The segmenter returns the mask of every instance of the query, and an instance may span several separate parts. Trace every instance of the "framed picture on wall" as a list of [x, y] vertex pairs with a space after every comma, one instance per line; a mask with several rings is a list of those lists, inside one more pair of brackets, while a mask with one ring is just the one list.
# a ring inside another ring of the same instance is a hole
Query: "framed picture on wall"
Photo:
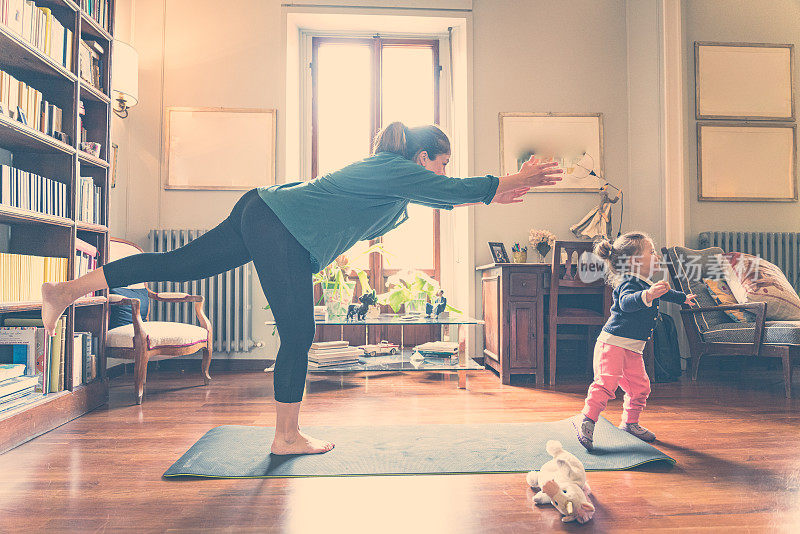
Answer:
[[701, 120], [714, 119], [753, 120], [794, 120], [794, 106], [792, 73], [793, 59], [793, 44], [695, 42], [696, 119]]
[[794, 201], [798, 199], [796, 168], [796, 124], [716, 122], [707, 122], [697, 124], [698, 184], [698, 201]]
[[170, 107], [165, 114], [166, 179], [164, 189], [206, 190], [246, 190], [275, 183], [276, 147], [276, 109], [210, 108]]
[[575, 165], [586, 153], [593, 163], [593, 169], [599, 176], [604, 176], [603, 165], [603, 122], [601, 113], [588, 114], [501, 112], [499, 116], [500, 158], [500, 175], [516, 173], [524, 162], [532, 155], [543, 160], [556, 160], [564, 170], [561, 181], [555, 185], [531, 189], [531, 192], [597, 192], [605, 182], [594, 176], [584, 174], [580, 177], [573, 175]]

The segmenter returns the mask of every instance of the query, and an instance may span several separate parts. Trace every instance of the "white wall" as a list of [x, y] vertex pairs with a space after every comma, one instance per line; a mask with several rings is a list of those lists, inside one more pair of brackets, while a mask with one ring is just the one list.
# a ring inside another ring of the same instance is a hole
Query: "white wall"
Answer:
[[[510, 111], [604, 113], [604, 155], [606, 178], [627, 190], [628, 180], [627, 97], [625, 3], [620, 1], [553, 1], [520, 2], [512, 0], [474, 1], [473, 76], [474, 90], [475, 174], [499, 173], [499, 146], [498, 113]], [[514, 241], [526, 242], [530, 228], [548, 229], [562, 239], [573, 239], [568, 227], [577, 222], [597, 203], [598, 195], [591, 193], [537, 193], [528, 195], [522, 204], [479, 207], [475, 212], [475, 252], [478, 265], [492, 262], [487, 241], [504, 241], [508, 250]]]
[[793, 78], [795, 109], [800, 110], [800, 22], [800, 3], [796, 0], [705, 0], [684, 2], [683, 11], [685, 39], [686, 91], [686, 194], [690, 213], [687, 228], [687, 244], [696, 245], [698, 232], [718, 230], [743, 231], [786, 231], [795, 232], [800, 230], [800, 205], [796, 202], [698, 202], [697, 197], [697, 173], [694, 65], [694, 41], [792, 43], [795, 47]]
[[[663, 235], [660, 193], [662, 185], [657, 163], [658, 127], [654, 127], [658, 72], [658, 14], [648, 1], [598, 0], [541, 1], [477, 0], [472, 1], [472, 174], [499, 173], [498, 112], [506, 111], [603, 112], [606, 177], [627, 191], [624, 230], [634, 226], [659, 236]], [[118, 27], [129, 17], [130, 37], [140, 56], [140, 102], [125, 121], [115, 119], [113, 137], [121, 145], [118, 185], [112, 192], [112, 232], [148, 247], [147, 230], [158, 227], [212, 227], [226, 215], [240, 193], [220, 191], [166, 191], [161, 188], [164, 172], [162, 146], [163, 108], [170, 106], [277, 107], [279, 120], [277, 174], [279, 182], [294, 177], [285, 177], [285, 36], [279, 0], [239, 0], [225, 4], [212, 0], [120, 0]], [[530, 228], [548, 228], [560, 238], [571, 238], [568, 228], [597, 203], [597, 195], [588, 193], [529, 194], [523, 204], [474, 208], [473, 262], [478, 265], [490, 261], [487, 241], [525, 242]], [[276, 345], [270, 330], [258, 325], [267, 316], [258, 310], [265, 302], [259, 291], [253, 291], [257, 298], [253, 334], [266, 345], [247, 356], [261, 358], [273, 355]], [[426, 3], [408, 0], [403, 5], [423, 7]]]

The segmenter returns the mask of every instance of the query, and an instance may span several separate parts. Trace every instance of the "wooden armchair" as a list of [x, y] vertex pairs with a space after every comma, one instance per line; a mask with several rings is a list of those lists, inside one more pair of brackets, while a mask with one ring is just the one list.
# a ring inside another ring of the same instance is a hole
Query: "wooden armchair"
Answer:
[[[732, 356], [781, 358], [783, 363], [784, 386], [786, 398], [791, 398], [792, 358], [800, 357], [800, 325], [793, 321], [765, 321], [766, 305], [762, 302], [731, 305], [716, 305], [709, 295], [702, 282], [694, 279], [705, 276], [709, 257], [723, 252], [717, 247], [697, 251], [681, 247], [661, 248], [673, 287], [686, 293], [696, 293], [699, 307], [693, 307], [683, 304], [681, 311], [682, 322], [690, 345], [691, 365], [691, 376], [693, 381], [697, 379], [700, 361], [704, 356]], [[727, 310], [745, 310], [753, 315], [751, 322], [734, 322], [721, 314]], [[698, 276], [689, 276], [690, 267], [699, 269]]]
[[[549, 352], [548, 356], [550, 385], [555, 385], [557, 349], [557, 339], [575, 338], [585, 340], [590, 353], [594, 334], [599, 330], [606, 321], [611, 303], [611, 294], [603, 278], [588, 283], [583, 281], [579, 275], [582, 254], [593, 251], [593, 243], [585, 241], [556, 241], [554, 245], [549, 298]], [[594, 305], [578, 307], [569, 304], [559, 303], [560, 294], [579, 295], [581, 300], [594, 297]], [[584, 335], [558, 334], [558, 325], [581, 325], [587, 327]], [[561, 264], [562, 249], [566, 254], [566, 261]], [[589, 356], [589, 366], [591, 366], [591, 356]]]
[[[205, 386], [211, 381], [209, 373], [213, 345], [212, 324], [203, 312], [203, 296], [174, 292], [153, 292], [143, 283], [130, 286], [134, 288], [147, 288], [148, 299], [173, 303], [193, 303], [196, 315], [201, 326], [191, 324], [142, 320], [140, 313], [141, 306], [140, 299], [109, 294], [110, 305], [129, 305], [132, 309], [132, 324], [109, 329], [106, 339], [107, 357], [134, 360], [137, 404], [142, 404], [146, 379], [147, 365], [149, 361], [193, 354], [199, 350], [203, 350], [202, 370]], [[117, 238], [110, 238], [109, 258], [113, 260], [144, 251], [136, 244]]]

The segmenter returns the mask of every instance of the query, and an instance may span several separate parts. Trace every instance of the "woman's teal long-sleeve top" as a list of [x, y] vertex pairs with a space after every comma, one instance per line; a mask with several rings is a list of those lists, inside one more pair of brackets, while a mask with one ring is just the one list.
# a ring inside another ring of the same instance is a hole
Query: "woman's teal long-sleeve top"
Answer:
[[408, 218], [407, 207], [409, 202], [439, 209], [452, 209], [455, 204], [478, 202], [491, 203], [500, 181], [497, 177], [489, 175], [480, 177], [456, 178], [439, 175], [395, 153], [380, 152], [336, 171], [307, 182], [295, 182], [259, 188], [258, 193], [299, 243], [309, 251], [313, 272], [317, 272], [359, 241], [374, 239], [397, 227]]

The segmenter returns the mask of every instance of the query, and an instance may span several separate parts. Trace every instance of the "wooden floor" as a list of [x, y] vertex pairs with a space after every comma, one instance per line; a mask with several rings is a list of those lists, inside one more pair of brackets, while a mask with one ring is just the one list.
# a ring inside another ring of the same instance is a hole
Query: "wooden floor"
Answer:
[[[204, 388], [198, 372], [159, 371], [150, 375], [145, 404], [134, 406], [130, 375], [113, 379], [110, 404], [0, 456], [0, 532], [78, 531], [83, 532], [227, 531], [325, 533], [532, 532], [547, 529], [588, 532], [679, 531], [798, 532], [800, 521], [800, 400], [784, 400], [779, 372], [743, 382], [711, 378], [699, 383], [656, 384], [642, 422], [659, 434], [658, 448], [677, 459], [676, 467], [589, 473], [597, 511], [592, 523], [562, 526], [558, 512], [550, 506], [534, 508], [523, 474], [452, 475], [245, 480], [163, 480], [160, 474], [207, 430], [220, 424], [273, 425], [271, 378], [261, 373], [217, 373], [211, 386]], [[469, 390], [458, 390], [456, 377], [445, 373], [420, 373], [335, 376], [311, 375], [303, 420], [306, 425], [368, 425], [548, 421], [569, 417], [580, 409], [587, 383], [580, 381], [552, 390], [525, 385], [504, 387], [489, 371], [470, 372]], [[620, 399], [612, 403], [605, 415], [616, 423], [621, 411]]]

